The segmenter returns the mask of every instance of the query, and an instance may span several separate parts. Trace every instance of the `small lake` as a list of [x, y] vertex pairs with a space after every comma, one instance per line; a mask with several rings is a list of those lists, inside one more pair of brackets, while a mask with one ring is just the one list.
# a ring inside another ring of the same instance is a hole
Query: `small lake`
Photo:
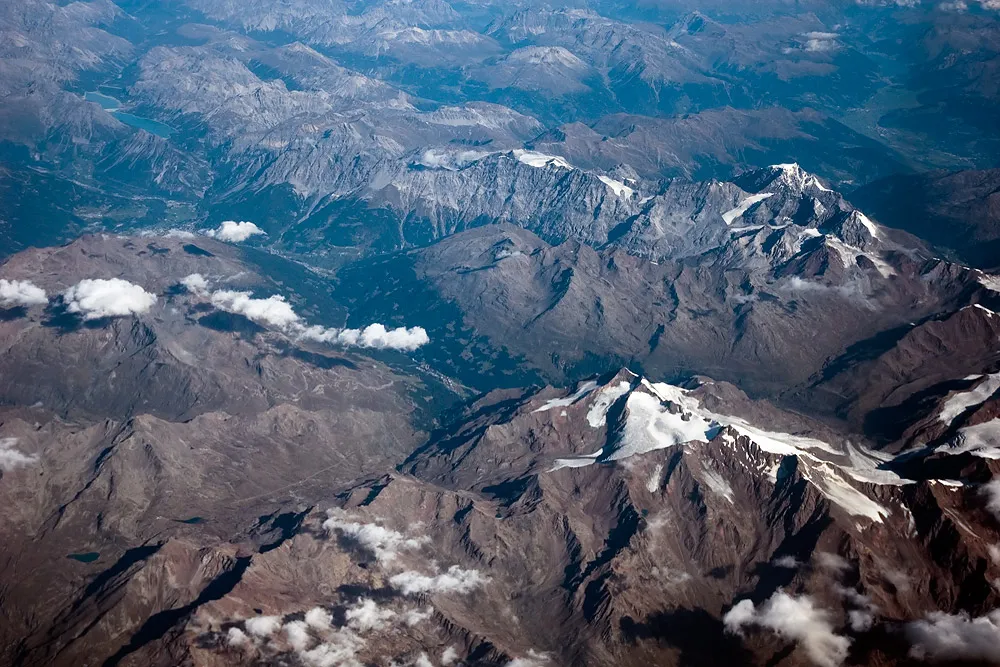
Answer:
[[99, 104], [104, 110], [110, 113], [121, 122], [132, 127], [140, 129], [163, 138], [167, 138], [174, 132], [174, 128], [154, 120], [119, 111], [121, 105], [121, 101], [111, 96], [95, 91], [85, 92], [84, 100]]
[[174, 132], [174, 128], [154, 120], [134, 115], [119, 111], [110, 112], [120, 121], [125, 124], [143, 130], [162, 138], [167, 138]]
[[92, 91], [85, 93], [84, 97], [86, 101], [98, 103], [104, 109], [110, 111], [117, 110], [121, 105], [119, 100], [115, 98], [96, 91]]
[[99, 559], [100, 555], [98, 552], [88, 552], [84, 553], [78, 553], [70, 554], [66, 557], [84, 563], [91, 563]]

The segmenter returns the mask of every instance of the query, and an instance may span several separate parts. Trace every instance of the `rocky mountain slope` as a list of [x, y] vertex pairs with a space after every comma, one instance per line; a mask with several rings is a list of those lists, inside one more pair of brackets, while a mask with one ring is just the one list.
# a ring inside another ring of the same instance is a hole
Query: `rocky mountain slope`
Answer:
[[[205, 237], [176, 232], [163, 236], [89, 236], [67, 246], [19, 253], [2, 267], [2, 492], [7, 506], [3, 568], [5, 660], [15, 664], [426, 664], [709, 664], [728, 659], [749, 664], [900, 664], [916, 656], [991, 659], [973, 640], [996, 604], [998, 525], [994, 510], [999, 316], [982, 304], [941, 311], [878, 350], [833, 361], [810, 389], [816, 415], [840, 409], [848, 416], [895, 415], [872, 441], [849, 422], [806, 418], [701, 375], [675, 386], [623, 370], [562, 389], [514, 386], [473, 397], [438, 371], [450, 335], [405, 309], [388, 326], [347, 329], [342, 323], [368, 321], [345, 284], [293, 265], [283, 267], [281, 284], [261, 273], [263, 256]], [[522, 229], [491, 226], [488, 263], [542, 262], [547, 253], [574, 251], [577, 267], [607, 266], [589, 246], [571, 242], [552, 249]], [[995, 298], [989, 276], [930, 261], [921, 280], [955, 289], [954, 299]], [[663, 266], [616, 250], [610, 256], [626, 278]], [[955, 336], [950, 352], [923, 341], [945, 341]], [[906, 281], [907, 264], [896, 263], [893, 276]], [[601, 321], [622, 324], [625, 310]], [[529, 338], [517, 350], [532, 360]], [[592, 336], [608, 327], [579, 325]], [[493, 272], [469, 267], [461, 276]]]
[[935, 172], [909, 176], [899, 175], [875, 182], [852, 193], [850, 199], [858, 206], [869, 211], [885, 224], [908, 231], [928, 240], [968, 264], [988, 270], [996, 270], [1000, 254], [1000, 172], [992, 170], [945, 173]]

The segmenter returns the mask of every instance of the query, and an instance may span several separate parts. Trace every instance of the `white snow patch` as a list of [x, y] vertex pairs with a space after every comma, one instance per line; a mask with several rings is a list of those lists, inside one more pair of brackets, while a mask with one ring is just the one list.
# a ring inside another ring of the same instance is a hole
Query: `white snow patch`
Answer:
[[554, 472], [563, 468], [579, 468], [588, 466], [594, 464], [603, 452], [603, 448], [596, 453], [574, 457], [558, 458], [554, 460], [553, 465], [549, 468], [548, 472]]
[[1000, 372], [987, 375], [974, 389], [953, 395], [944, 403], [938, 417], [942, 423], [949, 425], [960, 415], [970, 408], [982, 404], [1000, 388]]
[[533, 411], [534, 413], [541, 412], [545, 412], [556, 408], [567, 407], [573, 404], [592, 391], [597, 387], [596, 381], [587, 381], [581, 385], [574, 394], [568, 397], [550, 400], [540, 407]]
[[961, 428], [955, 438], [951, 443], [939, 446], [935, 451], [941, 453], [956, 455], [963, 453], [970, 453], [981, 458], [993, 460], [1000, 459], [1000, 418], [996, 418], [980, 424]]
[[978, 303], [972, 305], [972, 307], [976, 308], [985, 312], [989, 316], [996, 316], [997, 314], [996, 312]]
[[631, 383], [625, 381], [621, 381], [616, 385], [603, 387], [595, 398], [587, 415], [587, 420], [589, 425], [594, 428], [598, 428], [605, 425], [608, 410], [619, 398], [627, 393], [631, 387]]
[[713, 426], [712, 422], [699, 415], [681, 411], [673, 413], [664, 409], [656, 397], [640, 392], [634, 392], [629, 396], [626, 406], [628, 414], [621, 444], [608, 458], [612, 460], [621, 460], [651, 451], [672, 447], [694, 441], [709, 442], [706, 434]]
[[862, 223], [869, 232], [873, 238], [879, 238], [879, 232], [877, 226], [866, 215], [859, 211], [857, 211], [858, 220]]
[[889, 510], [871, 499], [863, 493], [859, 491], [838, 475], [836, 471], [829, 465], [824, 462], [814, 467], [810, 466], [803, 466], [803, 475], [822, 492], [825, 497], [852, 515], [865, 517], [881, 524], [883, 517], [889, 516]]
[[609, 187], [617, 197], [631, 198], [635, 194], [635, 190], [629, 187], [620, 181], [615, 180], [603, 175], [598, 175], [599, 180]]
[[864, 256], [873, 263], [880, 274], [884, 277], [889, 277], [895, 275], [895, 271], [889, 264], [879, 257], [871, 253], [866, 252], [845, 243], [839, 239], [826, 234], [824, 242], [827, 246], [837, 252], [845, 268], [849, 269], [857, 266], [857, 257]]
[[655, 493], [659, 489], [661, 476], [663, 472], [663, 464], [657, 464], [654, 469], [646, 485], [647, 490], [651, 493]]
[[512, 152], [514, 157], [519, 161], [529, 166], [536, 168], [541, 168], [552, 167], [566, 169], [574, 169], [573, 165], [560, 156], [554, 156], [527, 150], [517, 149]]
[[996, 293], [1000, 294], [1000, 276], [982, 273], [979, 273], [977, 277], [978, 282], [988, 289]]
[[726, 499], [730, 504], [734, 504], [733, 493], [733, 489], [727, 480], [718, 472], [710, 468], [702, 463], [702, 469], [703, 477], [702, 481], [716, 494]]
[[771, 197], [775, 193], [759, 193], [748, 197], [744, 199], [734, 208], [721, 214], [726, 226], [731, 226], [734, 221], [741, 216], [754, 205]]

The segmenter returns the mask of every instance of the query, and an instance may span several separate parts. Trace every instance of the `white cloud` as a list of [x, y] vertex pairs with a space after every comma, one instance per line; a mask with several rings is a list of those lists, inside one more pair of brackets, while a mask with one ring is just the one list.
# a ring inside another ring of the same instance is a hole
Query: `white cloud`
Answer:
[[[337, 345], [381, 349], [394, 349], [404, 351], [411, 351], [429, 342], [429, 338], [425, 329], [421, 327], [387, 329], [383, 324], [373, 323], [362, 329], [325, 328], [317, 325], [305, 326], [290, 304], [280, 295], [274, 295], [265, 299], [254, 298], [251, 292], [221, 290], [211, 293], [210, 300], [214, 306], [226, 311], [243, 315], [254, 321], [279, 328], [300, 339]], [[201, 278], [200, 274], [193, 274], [184, 279]]]
[[299, 322], [299, 317], [281, 295], [274, 295], [265, 299], [253, 298], [253, 293], [228, 290], [219, 290], [211, 294], [211, 302], [215, 307], [229, 312], [243, 315], [249, 319], [283, 329]]
[[995, 479], [981, 486], [981, 493], [987, 498], [986, 507], [996, 518], [1000, 521], [1000, 479]]
[[506, 663], [505, 667], [542, 667], [550, 662], [546, 655], [531, 649], [525, 657], [515, 658]]
[[424, 609], [409, 609], [402, 614], [402, 621], [408, 626], [415, 626], [432, 617], [433, 611], [431, 607], [428, 607]]
[[18, 438], [0, 438], [0, 470], [7, 471], [11, 471], [16, 468], [31, 465], [38, 462], [38, 457], [34, 455], [26, 455], [14, 448], [18, 441]]
[[414, 162], [426, 167], [438, 169], [457, 170], [462, 168], [473, 162], [491, 154], [487, 152], [471, 150], [450, 151], [446, 151], [439, 149], [428, 149]]
[[321, 607], [315, 607], [306, 612], [305, 619], [306, 624], [315, 629], [319, 630], [330, 629], [332, 622], [332, 618], [330, 613]]
[[433, 663], [431, 662], [426, 653], [421, 653], [413, 662], [413, 667], [434, 667]]
[[804, 35], [806, 41], [803, 47], [806, 52], [828, 52], [837, 50], [841, 47], [837, 41], [838, 36], [837, 33], [823, 32], [809, 32]]
[[46, 291], [29, 281], [0, 279], [0, 306], [8, 307], [41, 305], [47, 303]]
[[875, 617], [873, 612], [865, 609], [853, 610], [848, 612], [848, 619], [851, 629], [857, 632], [866, 632], [874, 625]]
[[341, 510], [331, 510], [328, 514], [328, 518], [323, 525], [324, 529], [330, 532], [337, 531], [353, 539], [366, 550], [373, 554], [380, 563], [386, 564], [394, 561], [400, 551], [417, 549], [430, 540], [428, 536], [417, 538], [408, 537], [400, 532], [371, 523], [360, 523], [349, 519]]
[[115, 278], [111, 279], [84, 279], [63, 293], [68, 312], [81, 314], [86, 321], [108, 317], [114, 317], [145, 313], [157, 302], [156, 295], [148, 293], [140, 286], [125, 280]]
[[795, 598], [779, 590], [758, 609], [751, 600], [743, 600], [733, 607], [723, 618], [727, 630], [739, 634], [745, 626], [754, 625], [767, 628], [788, 639], [796, 641], [806, 652], [812, 662], [821, 667], [838, 667], [846, 659], [851, 640], [834, 633], [830, 615], [827, 610], [815, 607], [809, 596]]
[[265, 235], [266, 233], [255, 224], [247, 221], [235, 221], [230, 220], [222, 222], [217, 229], [205, 231], [205, 235], [227, 242], [241, 242], [246, 240], [255, 235]]
[[363, 667], [363, 663], [358, 659], [357, 654], [364, 646], [365, 642], [352, 631], [348, 630], [339, 630], [324, 637], [324, 642], [310, 650], [299, 653], [299, 658], [308, 667]]
[[444, 573], [430, 576], [412, 571], [403, 572], [390, 578], [390, 584], [405, 594], [430, 593], [467, 593], [485, 583], [488, 579], [475, 570], [465, 570], [454, 564]]
[[380, 608], [374, 600], [368, 599], [363, 599], [345, 612], [348, 626], [360, 632], [365, 632], [376, 629], [381, 629], [396, 616], [396, 611]]
[[440, 662], [444, 667], [448, 667], [458, 660], [458, 653], [454, 646], [450, 646], [441, 654]]
[[421, 327], [387, 329], [383, 324], [375, 323], [361, 329], [347, 329], [325, 328], [317, 326], [307, 327], [299, 334], [301, 338], [338, 345], [353, 346], [381, 349], [394, 349], [406, 351], [411, 351], [429, 342], [429, 338], [425, 329]]
[[228, 645], [234, 647], [247, 647], [250, 643], [250, 639], [243, 631], [236, 627], [232, 627], [228, 631], [226, 640]]
[[848, 621], [851, 629], [857, 632], [866, 632], [874, 625], [875, 619], [875, 615], [878, 609], [872, 602], [870, 597], [859, 592], [852, 588], [837, 585], [834, 590], [844, 597], [854, 608], [848, 612]]
[[1000, 610], [996, 610], [984, 616], [974, 618], [965, 613], [951, 615], [940, 612], [929, 613], [925, 619], [909, 623], [906, 628], [906, 634], [912, 644], [911, 655], [917, 658], [929, 660], [960, 660], [1000, 662]]
[[180, 281], [180, 284], [186, 288], [190, 292], [199, 296], [207, 296], [209, 292], [209, 284], [206, 278], [201, 273], [194, 273], [187, 276]]
[[795, 557], [790, 555], [785, 555], [773, 561], [773, 565], [776, 567], [788, 569], [796, 569], [801, 566], [801, 562]]
[[304, 651], [314, 642], [308, 631], [308, 626], [306, 622], [302, 621], [292, 621], [284, 625], [284, 631], [287, 637], [289, 645], [296, 651]]
[[815, 557], [816, 562], [824, 569], [837, 572], [844, 572], [851, 569], [850, 563], [844, 558], [836, 554], [828, 552], [818, 552]]
[[282, 625], [282, 619], [278, 616], [259, 616], [245, 620], [245, 625], [247, 632], [254, 636], [261, 637], [267, 637], [278, 631]]

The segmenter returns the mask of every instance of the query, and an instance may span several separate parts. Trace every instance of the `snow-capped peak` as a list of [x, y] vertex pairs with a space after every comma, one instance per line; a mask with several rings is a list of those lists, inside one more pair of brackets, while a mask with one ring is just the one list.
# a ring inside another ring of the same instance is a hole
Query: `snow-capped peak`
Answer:
[[795, 162], [771, 165], [767, 168], [776, 174], [772, 183], [778, 183], [790, 186], [800, 191], [803, 191], [810, 188], [814, 188], [822, 192], [833, 192], [830, 189], [823, 185], [817, 177], [802, 169], [799, 164]]

